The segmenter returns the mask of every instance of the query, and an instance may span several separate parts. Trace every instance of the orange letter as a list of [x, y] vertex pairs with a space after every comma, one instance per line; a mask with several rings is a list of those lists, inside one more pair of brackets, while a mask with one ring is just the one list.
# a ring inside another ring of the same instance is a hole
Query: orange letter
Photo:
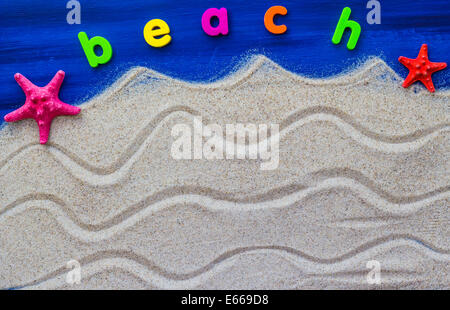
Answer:
[[265, 14], [264, 18], [264, 22], [266, 29], [270, 32], [274, 34], [282, 34], [286, 32], [287, 28], [285, 25], [275, 25], [273, 21], [275, 15], [285, 15], [287, 14], [287, 10], [285, 7], [281, 6], [274, 6], [270, 8], [269, 8]]

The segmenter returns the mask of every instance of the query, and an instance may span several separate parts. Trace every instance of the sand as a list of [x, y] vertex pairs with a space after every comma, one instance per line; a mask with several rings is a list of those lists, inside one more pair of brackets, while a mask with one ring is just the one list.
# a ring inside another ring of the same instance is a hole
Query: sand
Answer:
[[[175, 80], [145, 68], [133, 68], [103, 93], [81, 105], [82, 113], [75, 117], [58, 117], [53, 123], [49, 143], [44, 146], [38, 145], [38, 132], [33, 119], [5, 125], [0, 132], [0, 288], [50, 289], [149, 288], [180, 289], [272, 289], [347, 288], [366, 289], [406, 288], [450, 288], [449, 208], [450, 192], [450, 92], [441, 90], [431, 95], [421, 85], [402, 89], [401, 80], [381, 59], [372, 58], [355, 70], [330, 79], [308, 79], [286, 71], [262, 55], [250, 59], [237, 72], [218, 82], [197, 84]], [[191, 124], [199, 115], [205, 124], [216, 123], [220, 125], [241, 123], [280, 124], [279, 167], [266, 171], [260, 169], [261, 160], [176, 160], [171, 157], [172, 127], [180, 123]], [[81, 264], [81, 283], [73, 285], [66, 283], [67, 262], [74, 259]], [[374, 259], [381, 264], [381, 284], [368, 284], [366, 263]]]

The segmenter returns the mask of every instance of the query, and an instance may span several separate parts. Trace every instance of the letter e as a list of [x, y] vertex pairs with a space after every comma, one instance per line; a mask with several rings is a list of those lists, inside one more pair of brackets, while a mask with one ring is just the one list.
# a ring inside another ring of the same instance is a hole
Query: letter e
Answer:
[[145, 26], [143, 32], [145, 41], [151, 46], [158, 48], [163, 47], [170, 43], [172, 38], [169, 34], [170, 33], [170, 29], [168, 25], [164, 20], [158, 19], [153, 19], [148, 22]]

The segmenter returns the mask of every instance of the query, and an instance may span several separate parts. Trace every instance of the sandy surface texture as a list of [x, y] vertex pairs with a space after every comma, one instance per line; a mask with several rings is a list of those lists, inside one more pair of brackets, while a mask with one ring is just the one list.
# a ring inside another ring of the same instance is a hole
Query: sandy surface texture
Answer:
[[[450, 209], [450, 92], [441, 90], [431, 95], [421, 85], [402, 89], [401, 80], [381, 59], [371, 59], [353, 71], [330, 79], [308, 79], [286, 71], [263, 56], [252, 57], [240, 70], [223, 80], [207, 84], [196, 84], [175, 80], [144, 68], [133, 68], [106, 91], [82, 105], [81, 115], [54, 119], [48, 145], [39, 145], [37, 127], [33, 119], [5, 125], [0, 132], [0, 288], [81, 288], [254, 289], [349, 288], [450, 288]], [[178, 124], [192, 125], [201, 118], [203, 124], [272, 124], [279, 124], [279, 163], [276, 169], [261, 170], [261, 159], [174, 160], [171, 151], [175, 139], [171, 130]], [[67, 283], [68, 261], [77, 260], [81, 267], [81, 283], [72, 285]], [[379, 262], [381, 284], [368, 284], [367, 277], [374, 265], [368, 261]]]

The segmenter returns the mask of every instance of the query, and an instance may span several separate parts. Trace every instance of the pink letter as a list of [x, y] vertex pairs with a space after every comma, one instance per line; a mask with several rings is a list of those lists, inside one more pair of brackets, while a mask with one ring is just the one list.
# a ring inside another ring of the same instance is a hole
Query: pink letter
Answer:
[[[218, 36], [219, 34], [226, 35], [228, 34], [228, 19], [227, 12], [226, 8], [216, 9], [218, 8], [208, 8], [204, 13], [202, 17], [202, 27], [206, 34], [210, 36]], [[219, 20], [219, 23], [217, 27], [213, 27], [211, 24], [211, 19], [216, 16]]]

